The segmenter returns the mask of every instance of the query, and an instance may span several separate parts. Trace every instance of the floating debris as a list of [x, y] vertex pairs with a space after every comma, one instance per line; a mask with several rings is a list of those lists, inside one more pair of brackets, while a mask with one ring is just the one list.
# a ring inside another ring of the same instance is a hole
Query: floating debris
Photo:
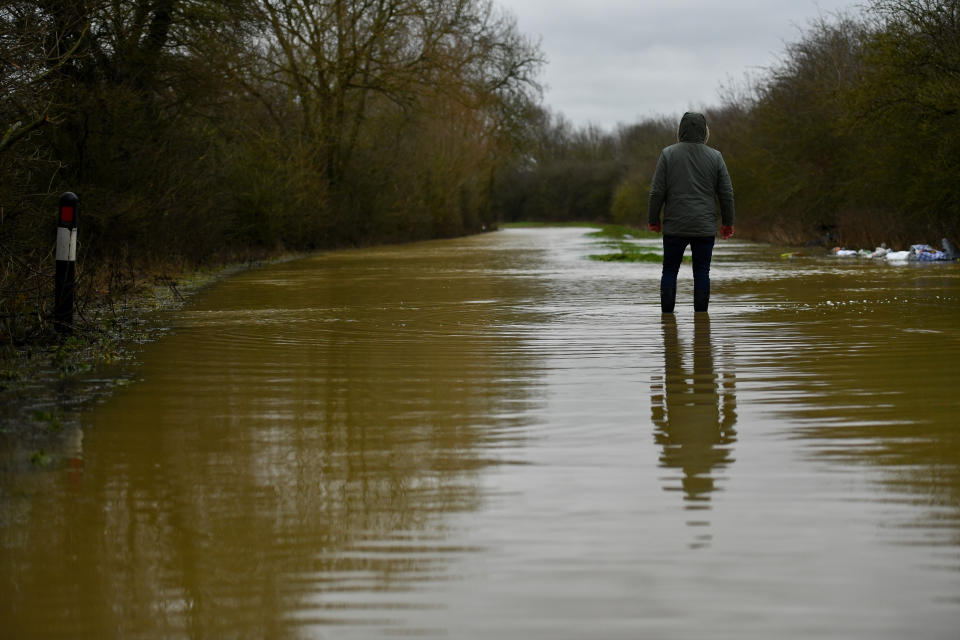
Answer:
[[909, 260], [911, 255], [911, 251], [890, 251], [885, 256], [886, 260], [890, 262], [904, 262]]
[[[903, 251], [894, 251], [888, 248], [883, 244], [872, 251], [865, 249], [855, 250], [835, 246], [831, 252], [834, 256], [842, 258], [853, 258], [884, 259], [889, 262], [902, 262], [909, 261], [928, 262], [951, 261], [960, 259], [960, 253], [946, 237], [942, 239], [943, 250], [938, 250], [926, 244], [916, 244], [911, 246], [909, 250]], [[786, 253], [781, 257], [786, 257]]]
[[929, 245], [923, 244], [911, 245], [910, 252], [914, 255], [916, 260], [921, 261], [944, 261], [951, 260], [945, 251], [940, 251], [936, 250]]
[[832, 252], [835, 256], [840, 257], [858, 257], [858, 251], [850, 249], [844, 249], [839, 247], [835, 247]]

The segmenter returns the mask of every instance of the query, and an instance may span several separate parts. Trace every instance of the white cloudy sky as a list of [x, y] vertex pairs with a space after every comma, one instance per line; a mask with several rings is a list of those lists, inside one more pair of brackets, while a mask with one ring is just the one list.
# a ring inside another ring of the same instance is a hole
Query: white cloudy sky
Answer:
[[809, 21], [821, 15], [829, 16], [840, 10], [857, 15], [859, 0], [498, 0], [499, 4], [517, 17], [519, 31], [540, 41], [548, 63], [540, 79], [546, 86], [545, 103], [579, 126], [591, 123], [609, 129], [620, 123], [633, 123], [647, 116], [678, 115], [686, 110], [718, 104], [721, 85], [742, 81], [744, 75], [774, 64], [788, 42], [796, 41]]

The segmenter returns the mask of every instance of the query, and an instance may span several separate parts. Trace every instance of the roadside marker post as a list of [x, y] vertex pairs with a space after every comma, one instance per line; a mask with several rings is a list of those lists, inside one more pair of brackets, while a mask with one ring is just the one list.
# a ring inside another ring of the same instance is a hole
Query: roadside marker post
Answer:
[[75, 270], [77, 235], [77, 226], [79, 210], [79, 199], [73, 192], [65, 192], [59, 199], [59, 219], [57, 232], [54, 316], [54, 326], [58, 332], [66, 334], [72, 333], [75, 290]]

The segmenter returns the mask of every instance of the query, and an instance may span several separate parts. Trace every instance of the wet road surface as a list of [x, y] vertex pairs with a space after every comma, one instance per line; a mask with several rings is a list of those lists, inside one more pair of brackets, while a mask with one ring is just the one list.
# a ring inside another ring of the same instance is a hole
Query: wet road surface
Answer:
[[897, 265], [824, 257], [783, 260], [775, 248], [741, 242], [717, 243], [710, 316], [693, 317], [690, 266], [682, 267], [676, 316], [661, 317], [657, 302], [658, 264], [590, 262], [599, 245], [581, 229], [512, 229], [467, 239], [335, 253], [240, 274], [203, 292], [173, 319], [175, 331], [146, 349], [135, 382], [87, 412], [55, 466], [0, 477], [0, 624], [4, 637], [577, 638], [956, 638], [960, 619], [960, 270], [956, 265]]

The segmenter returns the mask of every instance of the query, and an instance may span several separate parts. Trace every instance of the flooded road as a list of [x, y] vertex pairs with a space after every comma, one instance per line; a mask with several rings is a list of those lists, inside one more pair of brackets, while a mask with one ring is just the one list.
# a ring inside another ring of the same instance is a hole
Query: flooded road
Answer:
[[957, 638], [960, 609], [960, 266], [894, 265], [823, 257], [783, 260], [776, 249], [739, 242], [717, 244], [710, 315], [694, 318], [689, 265], [682, 268], [676, 318], [660, 317], [657, 264], [590, 262], [598, 244], [581, 229], [506, 230], [466, 239], [331, 254], [243, 273], [208, 289], [174, 317], [175, 332], [146, 348], [136, 382], [83, 415], [84, 426], [54, 466], [0, 477], [0, 627], [3, 637], [540, 638]]

